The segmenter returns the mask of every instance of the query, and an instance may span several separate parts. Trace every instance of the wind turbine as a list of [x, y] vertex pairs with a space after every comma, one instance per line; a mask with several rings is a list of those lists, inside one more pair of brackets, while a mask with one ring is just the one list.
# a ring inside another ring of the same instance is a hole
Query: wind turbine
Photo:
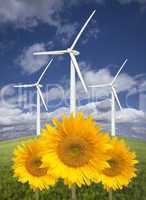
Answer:
[[63, 55], [68, 54], [70, 57], [70, 112], [75, 114], [76, 110], [76, 76], [75, 78], [76, 71], [78, 75], [85, 91], [86, 92], [88, 92], [87, 87], [85, 83], [81, 73], [80, 70], [78, 63], [76, 59], [76, 56], [79, 55], [79, 52], [74, 49], [78, 41], [86, 27], [92, 18], [96, 11], [94, 10], [83, 26], [80, 31], [77, 35], [71, 46], [65, 50], [54, 51], [38, 52], [32, 53], [35, 55], [54, 55], [58, 56], [59, 55]]
[[40, 135], [40, 101], [41, 99], [46, 111], [48, 112], [47, 106], [44, 100], [41, 90], [42, 84], [41, 86], [40, 82], [45, 74], [48, 68], [51, 64], [53, 60], [52, 58], [51, 60], [48, 64], [43, 72], [39, 78], [38, 81], [32, 84], [30, 84], [16, 85], [13, 87], [18, 88], [35, 88], [37, 91], [37, 117], [36, 122], [37, 132], [36, 130], [37, 136]]
[[106, 84], [96, 85], [89, 86], [89, 87], [96, 88], [103, 88], [107, 87], [111, 89], [111, 136], [115, 136], [116, 135], [115, 131], [116, 133], [116, 127], [115, 112], [115, 103], [116, 101], [121, 111], [122, 109], [122, 107], [119, 100], [115, 87], [115, 82], [117, 79], [119, 75], [126, 63], [127, 63], [128, 59], [126, 59], [122, 65], [114, 78], [111, 83]]

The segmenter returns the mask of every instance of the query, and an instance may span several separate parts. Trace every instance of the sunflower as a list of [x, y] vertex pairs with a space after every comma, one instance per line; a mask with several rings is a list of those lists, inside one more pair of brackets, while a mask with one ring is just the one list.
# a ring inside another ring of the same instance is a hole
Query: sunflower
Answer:
[[55, 183], [55, 179], [50, 171], [49, 167], [42, 168], [41, 166], [42, 162], [41, 160], [42, 154], [42, 147], [39, 141], [37, 139], [33, 141], [30, 141], [27, 143], [20, 145], [15, 149], [14, 154], [14, 160], [13, 158], [14, 163], [13, 167], [14, 171], [14, 176], [17, 177], [20, 182], [24, 183], [28, 182], [33, 189], [38, 189], [42, 190], [43, 189], [48, 188], [49, 185], [54, 185]]
[[64, 179], [65, 183], [70, 184], [68, 185], [77, 184], [79, 187], [84, 184], [90, 185], [91, 182], [96, 180], [100, 181], [99, 174], [103, 169], [108, 167], [107, 159], [110, 159], [106, 153], [111, 147], [109, 143], [109, 138], [107, 134], [101, 132], [101, 127], [96, 125], [96, 121], [93, 121], [92, 117], [84, 118], [83, 113], [78, 113], [75, 118], [72, 113], [68, 118], [65, 114], [60, 122], [56, 118], [52, 120], [55, 127], [48, 126], [42, 130], [41, 137], [42, 143], [46, 150], [44, 154], [42, 159], [43, 167], [47, 167], [49, 165], [54, 174], [58, 177]]
[[102, 173], [102, 182], [104, 186], [107, 190], [111, 189], [115, 190], [118, 189], [122, 189], [123, 187], [128, 185], [132, 178], [136, 176], [136, 171], [135, 164], [139, 162], [136, 159], [135, 153], [130, 151], [123, 140], [118, 140], [117, 138], [113, 138], [111, 141], [113, 148], [108, 152], [111, 157], [108, 162], [110, 166], [110, 168], [104, 169]]

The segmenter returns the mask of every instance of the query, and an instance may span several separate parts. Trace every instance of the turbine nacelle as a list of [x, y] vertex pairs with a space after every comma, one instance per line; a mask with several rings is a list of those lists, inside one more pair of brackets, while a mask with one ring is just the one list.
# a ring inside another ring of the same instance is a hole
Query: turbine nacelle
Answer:
[[71, 54], [69, 53], [71, 53], [75, 56], [78, 56], [80, 54], [79, 51], [69, 48], [67, 49], [67, 53]]
[[34, 86], [42, 88], [44, 86], [42, 84], [36, 83], [35, 82]]

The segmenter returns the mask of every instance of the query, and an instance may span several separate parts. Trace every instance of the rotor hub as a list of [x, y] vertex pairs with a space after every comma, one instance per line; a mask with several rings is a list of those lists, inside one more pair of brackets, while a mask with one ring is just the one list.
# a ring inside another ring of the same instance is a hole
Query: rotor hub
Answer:
[[72, 51], [69, 47], [67, 50], [68, 53], [71, 53]]

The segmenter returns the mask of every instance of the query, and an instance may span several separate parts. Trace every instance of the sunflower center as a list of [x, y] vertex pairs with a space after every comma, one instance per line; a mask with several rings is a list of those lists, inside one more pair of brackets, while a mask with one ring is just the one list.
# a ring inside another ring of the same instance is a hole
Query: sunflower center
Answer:
[[58, 148], [58, 155], [60, 159], [64, 164], [69, 166], [72, 167], [80, 167], [88, 163], [92, 155], [92, 144], [87, 141], [86, 139], [78, 137], [73, 137], [69, 136], [67, 137], [59, 143]]
[[48, 168], [42, 168], [40, 167], [42, 163], [41, 159], [39, 158], [33, 158], [29, 160], [27, 160], [26, 165], [27, 170], [34, 176], [40, 177], [46, 175], [47, 173]]
[[108, 162], [110, 166], [110, 168], [105, 169], [103, 172], [105, 175], [113, 177], [119, 175], [121, 173], [121, 169], [120, 164], [118, 160], [119, 159], [112, 159], [108, 161]]
[[72, 144], [70, 147], [70, 154], [73, 154], [71, 155], [76, 156], [80, 153], [81, 149], [81, 145], [79, 144]]

